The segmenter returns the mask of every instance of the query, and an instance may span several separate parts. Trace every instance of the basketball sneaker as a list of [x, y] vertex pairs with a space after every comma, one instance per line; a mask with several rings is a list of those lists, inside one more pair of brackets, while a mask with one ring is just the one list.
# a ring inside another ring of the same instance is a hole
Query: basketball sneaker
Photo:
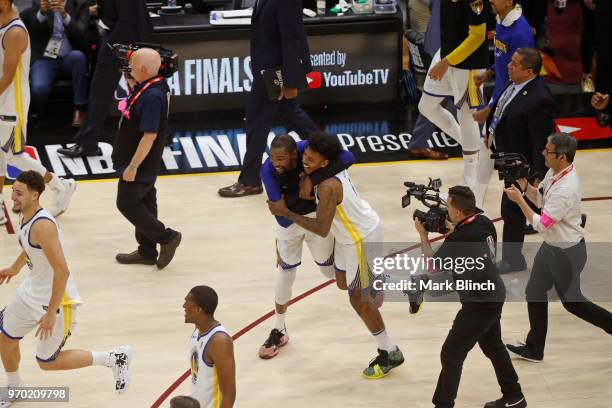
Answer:
[[370, 379], [378, 379], [387, 376], [392, 369], [400, 365], [404, 362], [403, 354], [397, 347], [396, 350], [389, 352], [377, 348], [378, 356], [373, 359], [369, 364], [369, 366], [364, 369], [362, 373], [363, 377]]
[[115, 390], [117, 394], [122, 394], [126, 392], [131, 384], [131, 378], [132, 346], [122, 346], [110, 351], [111, 368], [115, 381]]
[[511, 356], [513, 356], [527, 361], [534, 362], [538, 363], [543, 361], [543, 357], [537, 356], [529, 350], [526, 344], [520, 341], [517, 345], [506, 344], [506, 347]]
[[53, 202], [49, 211], [55, 218], [61, 215], [68, 209], [72, 195], [73, 195], [76, 189], [76, 181], [73, 179], [60, 179], [59, 182], [60, 187], [52, 187], [51, 189], [54, 194], [53, 198]]
[[12, 389], [23, 388], [24, 384], [22, 383], [20, 384], [12, 385], [8, 385], [4, 388], [0, 388], [0, 408], [7, 408], [11, 406], [13, 402], [17, 402], [20, 400], [17, 398], [10, 398], [9, 394], [9, 390]]
[[527, 408], [527, 403], [523, 395], [522, 396], [514, 401], [509, 401], [504, 398], [501, 398], [495, 401], [487, 402], [484, 406], [484, 408]]
[[8, 222], [8, 218], [6, 217], [4, 200], [2, 199], [4, 198], [0, 197], [0, 227]]
[[260, 358], [265, 359], [270, 359], [276, 356], [279, 352], [281, 347], [285, 346], [289, 342], [289, 337], [285, 330], [280, 331], [276, 328], [272, 329], [268, 338], [265, 342], [260, 348], [258, 354]]

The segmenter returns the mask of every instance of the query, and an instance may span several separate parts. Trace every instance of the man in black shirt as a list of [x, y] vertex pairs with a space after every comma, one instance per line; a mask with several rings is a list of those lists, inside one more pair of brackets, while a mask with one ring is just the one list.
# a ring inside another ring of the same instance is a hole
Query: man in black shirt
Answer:
[[420, 236], [422, 250], [428, 265], [447, 265], [450, 261], [453, 266], [452, 275], [454, 286], [458, 293], [462, 306], [455, 319], [441, 351], [442, 368], [432, 401], [436, 408], [452, 408], [457, 395], [463, 364], [469, 351], [478, 343], [483, 352], [492, 362], [503, 396], [499, 400], [486, 403], [485, 408], [525, 408], [527, 404], [521, 390], [517, 375], [501, 337], [500, 319], [505, 296], [505, 287], [496, 270], [495, 262], [496, 232], [494, 225], [488, 218], [477, 212], [474, 195], [468, 187], [456, 186], [449, 189], [448, 209], [449, 227], [455, 226], [435, 255], [428, 240], [428, 234], [423, 225], [415, 218], [415, 224]]
[[[489, 67], [488, 47], [486, 40], [486, 22], [490, 9], [489, 2], [484, 0], [440, 0], [440, 30], [441, 48], [433, 57], [424, 86], [424, 91], [419, 104], [419, 110], [425, 117], [462, 146], [464, 162], [464, 171], [462, 184], [471, 186], [475, 184], [480, 136], [479, 129], [470, 110], [484, 105], [481, 90], [474, 81], [475, 76]], [[457, 120], [441, 104], [446, 97], [452, 97], [457, 108]]]
[[[170, 263], [181, 240], [181, 234], [164, 226], [157, 218], [157, 207], [155, 183], [159, 173], [168, 127], [168, 115], [170, 92], [164, 79], [158, 74], [161, 63], [161, 57], [155, 50], [144, 48], [135, 52], [130, 59], [131, 78], [126, 78], [133, 88], [120, 121], [118, 137], [115, 142], [112, 157], [115, 170], [121, 175], [118, 186], [117, 207], [120, 211], [136, 228], [136, 239], [139, 244], [139, 249], [129, 254], [119, 254], [115, 257], [119, 263], [155, 265], [161, 270]], [[162, 245], [158, 259], [157, 244]]]

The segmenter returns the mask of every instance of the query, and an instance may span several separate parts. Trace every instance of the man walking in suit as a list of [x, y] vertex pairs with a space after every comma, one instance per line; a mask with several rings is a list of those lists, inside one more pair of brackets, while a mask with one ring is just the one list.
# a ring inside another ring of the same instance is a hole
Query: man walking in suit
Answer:
[[69, 148], [58, 149], [59, 153], [69, 157], [94, 156], [102, 154], [98, 144], [102, 128], [107, 115], [112, 104], [115, 100], [113, 96], [121, 76], [119, 59], [112, 52], [108, 45], [117, 43], [128, 44], [145, 40], [151, 30], [151, 24], [147, 10], [145, 0], [98, 0], [99, 27], [103, 35], [91, 87], [88, 114], [80, 130], [75, 137], [75, 145]]
[[[555, 103], [545, 81], [537, 75], [541, 69], [542, 62], [538, 51], [532, 48], [519, 48], [513, 55], [508, 66], [509, 82], [498, 98], [492, 105], [487, 121], [485, 144], [494, 152], [518, 153], [523, 155], [531, 166], [530, 175], [540, 173], [540, 177], [547, 172], [541, 152], [546, 144], [547, 138], [554, 130]], [[501, 205], [501, 213], [504, 221], [503, 234], [502, 260], [498, 266], [498, 272], [502, 274], [526, 269], [526, 263], [522, 251], [522, 244], [524, 240], [526, 218], [519, 206], [503, 194]], [[489, 159], [488, 163], [492, 170], [493, 161]]]
[[[292, 130], [296, 131], [302, 139], [306, 139], [310, 133], [318, 129], [312, 120], [301, 108], [297, 101], [298, 89], [306, 87], [306, 74], [311, 71], [310, 56], [306, 34], [302, 18], [302, 2], [298, 0], [257, 0], [252, 17], [251, 60], [253, 75], [253, 84], [246, 112], [247, 149], [243, 162], [243, 167], [237, 182], [230, 186], [222, 188], [217, 192], [223, 197], [239, 197], [262, 193], [260, 170], [269, 132], [277, 115]], [[282, 92], [278, 100], [270, 100], [260, 71], [279, 67], [282, 71], [283, 85]]]
[[89, 24], [89, 11], [85, 0], [34, 0], [25, 21], [30, 33], [32, 45], [32, 64], [30, 73], [31, 91], [33, 102], [39, 114], [45, 112], [46, 101], [54, 83], [61, 78], [70, 79], [72, 83], [74, 111], [72, 125], [76, 127], [81, 127], [88, 98], [86, 43], [87, 32]]

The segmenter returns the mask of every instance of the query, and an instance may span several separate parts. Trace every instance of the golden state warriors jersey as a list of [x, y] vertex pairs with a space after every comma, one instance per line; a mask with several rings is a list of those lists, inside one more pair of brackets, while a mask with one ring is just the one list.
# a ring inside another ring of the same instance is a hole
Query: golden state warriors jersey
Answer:
[[[44, 219], [49, 220], [54, 223], [57, 228], [60, 243], [63, 249], [64, 245], [61, 231], [54, 217], [47, 211], [41, 208], [35, 214], [30, 220], [25, 223], [21, 222], [19, 229], [19, 242], [26, 254], [26, 262], [29, 272], [22, 282], [17, 292], [25, 302], [38, 309], [41, 306], [48, 306], [51, 297], [52, 291], [54, 272], [42, 248], [31, 243], [30, 235], [32, 226], [40, 220]], [[62, 301], [62, 305], [73, 305], [82, 303], [74, 279], [70, 273], [66, 286], [65, 292]]]
[[211, 328], [208, 332], [200, 334], [197, 328], [193, 333], [189, 343], [189, 353], [191, 364], [192, 394], [191, 396], [199, 402], [201, 408], [217, 408], [221, 406], [222, 397], [219, 386], [218, 374], [215, 366], [208, 363], [205, 359], [206, 351], [209, 343], [216, 334], [223, 333], [229, 336], [225, 328], [219, 324]]
[[[337, 205], [335, 216], [332, 223], [331, 231], [336, 241], [342, 244], [358, 244], [376, 228], [380, 222], [378, 214], [372, 209], [368, 203], [361, 198], [357, 190], [351, 181], [347, 171], [345, 169], [334, 177], [341, 182], [343, 194], [341, 203]], [[318, 204], [318, 192], [315, 196]]]
[[[17, 68], [11, 82], [8, 87], [0, 96], [0, 117], [16, 117], [15, 132], [26, 132], [27, 118], [30, 101], [29, 70], [30, 70], [30, 42], [27, 47], [20, 57]], [[27, 30], [23, 22], [20, 19], [16, 18], [0, 28], [0, 55], [0, 67], [4, 66], [5, 54], [4, 37], [9, 30], [20, 29]], [[15, 135], [16, 139], [21, 139], [21, 135]], [[25, 141], [25, 134], [23, 138]]]

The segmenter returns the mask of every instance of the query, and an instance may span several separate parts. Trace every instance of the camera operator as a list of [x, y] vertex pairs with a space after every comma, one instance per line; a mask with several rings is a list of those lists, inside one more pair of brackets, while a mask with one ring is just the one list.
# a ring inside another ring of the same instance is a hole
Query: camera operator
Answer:
[[[114, 167], [120, 176], [116, 203], [119, 210], [136, 228], [136, 239], [139, 244], [138, 250], [128, 254], [118, 254], [115, 259], [121, 264], [133, 264], [156, 265], [161, 270], [170, 263], [181, 240], [181, 234], [164, 226], [157, 218], [157, 205], [155, 183], [159, 172], [168, 129], [168, 116], [170, 92], [164, 79], [160, 74], [161, 58], [158, 52], [149, 48], [141, 48], [130, 55], [130, 73], [125, 76], [132, 89], [120, 121], [118, 134], [114, 144], [112, 156]], [[161, 245], [158, 259], [157, 244]]]
[[[520, 207], [525, 216], [542, 236], [544, 241], [535, 258], [530, 278], [526, 288], [530, 329], [524, 345], [506, 345], [513, 354], [528, 361], [539, 362], [543, 360], [548, 320], [548, 306], [547, 291], [554, 286], [566, 310], [612, 335], [612, 314], [585, 298], [580, 289], [580, 275], [587, 259], [583, 225], [580, 207], [581, 197], [579, 178], [573, 164], [577, 143], [576, 139], [567, 133], [555, 133], [550, 136], [542, 154], [549, 169], [538, 189], [530, 186], [525, 179], [519, 180], [520, 187], [525, 190], [524, 194], [514, 186], [505, 190], [505, 194]], [[525, 194], [528, 199], [542, 208], [541, 215], [536, 214], [524, 199]]]
[[496, 230], [491, 221], [476, 209], [474, 193], [466, 186], [456, 186], [449, 189], [448, 206], [448, 226], [451, 231], [440, 248], [434, 254], [428, 239], [428, 233], [419, 221], [415, 218], [415, 226], [420, 236], [422, 251], [428, 262], [437, 258], [458, 260], [458, 258], [481, 260], [484, 267], [466, 268], [463, 273], [452, 271], [453, 279], [456, 283], [461, 280], [482, 284], [490, 281], [494, 290], [458, 290], [462, 306], [455, 319], [441, 350], [441, 358], [442, 368], [432, 401], [436, 408], [453, 408], [459, 386], [463, 363], [469, 351], [478, 343], [486, 357], [491, 360], [503, 395], [501, 399], [487, 403], [484, 408], [507, 407], [522, 408], [528, 406], [522, 393], [517, 374], [502, 340], [500, 320], [505, 296], [505, 287], [496, 270], [495, 261]]

